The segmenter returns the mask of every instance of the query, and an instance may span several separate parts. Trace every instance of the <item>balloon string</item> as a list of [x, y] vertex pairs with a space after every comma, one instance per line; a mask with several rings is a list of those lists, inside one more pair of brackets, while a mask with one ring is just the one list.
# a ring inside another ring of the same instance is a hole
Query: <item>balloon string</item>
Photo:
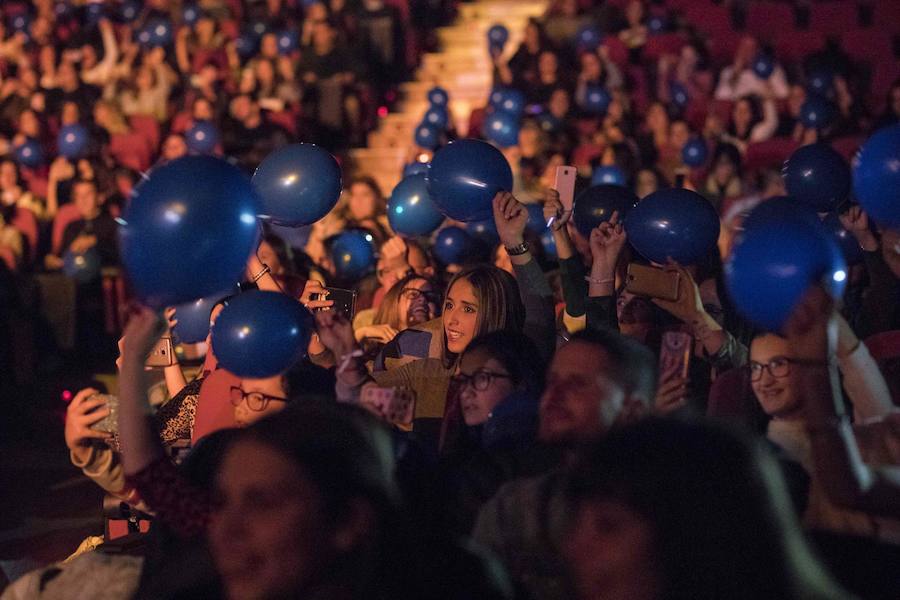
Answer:
[[352, 359], [362, 357], [364, 353], [361, 349], [357, 349], [341, 357], [339, 365], [336, 372], [339, 374], [344, 372], [351, 363]]

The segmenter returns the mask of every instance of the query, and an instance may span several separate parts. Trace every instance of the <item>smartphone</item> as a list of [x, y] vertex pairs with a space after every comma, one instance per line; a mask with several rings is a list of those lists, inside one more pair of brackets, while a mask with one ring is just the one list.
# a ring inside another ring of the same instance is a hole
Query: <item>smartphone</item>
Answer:
[[676, 272], [663, 270], [664, 269], [634, 263], [630, 263], [627, 268], [625, 289], [632, 294], [673, 301], [677, 300], [680, 282], [680, 274]]
[[360, 403], [378, 416], [391, 424], [407, 426], [411, 424], [413, 420], [415, 401], [415, 391], [406, 388], [380, 387], [370, 385], [363, 388], [360, 397]]
[[[109, 415], [91, 425], [89, 429], [110, 433], [118, 433], [118, 397], [107, 394], [96, 394], [91, 398], [99, 398], [104, 400], [106, 404], [105, 407], [109, 409]], [[104, 408], [103, 405], [96, 410]]]
[[330, 300], [335, 303], [330, 307], [315, 309], [318, 311], [326, 311], [333, 310], [339, 312], [346, 318], [351, 321], [354, 319], [355, 313], [357, 294], [356, 290], [349, 290], [338, 288], [326, 287], [327, 294], [319, 294], [313, 295], [312, 300]]
[[663, 334], [660, 356], [660, 373], [667, 373], [673, 370], [681, 379], [686, 379], [688, 375], [693, 338], [689, 333], [674, 331], [668, 331]]
[[561, 203], [566, 211], [570, 211], [573, 209], [575, 184], [577, 175], [577, 169], [573, 166], [564, 165], [556, 168], [555, 187], [559, 194]]
[[145, 366], [151, 368], [164, 368], [175, 364], [175, 354], [171, 336], [164, 336], [159, 339], [145, 362]]

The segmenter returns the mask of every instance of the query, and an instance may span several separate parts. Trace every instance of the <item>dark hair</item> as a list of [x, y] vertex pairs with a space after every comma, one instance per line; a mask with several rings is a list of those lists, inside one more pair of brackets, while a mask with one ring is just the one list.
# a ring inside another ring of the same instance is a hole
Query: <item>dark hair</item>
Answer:
[[728, 158], [735, 167], [736, 175], [740, 178], [742, 171], [742, 160], [740, 152], [733, 144], [727, 143], [720, 143], [715, 148], [712, 160], [710, 164], [715, 166], [722, 157]]
[[[763, 115], [760, 100], [756, 95], [748, 95], [737, 99], [734, 104], [735, 108], [740, 101], [746, 101], [749, 105], [751, 112], [751, 120], [746, 133], [741, 139], [748, 140], [753, 128], [763, 120]], [[732, 118], [728, 128], [729, 133], [736, 137], [740, 137], [737, 132]]]
[[594, 345], [604, 351], [613, 364], [608, 375], [622, 386], [627, 394], [639, 397], [647, 404], [651, 403], [655, 395], [657, 382], [657, 361], [653, 354], [647, 347], [635, 340], [613, 331], [590, 329], [584, 329], [574, 334], [570, 339], [570, 343], [577, 341]]
[[274, 251], [282, 267], [287, 274], [292, 274], [294, 269], [295, 264], [292, 250], [288, 244], [279, 236], [273, 233], [268, 233], [263, 236], [262, 241], [266, 242]]
[[609, 499], [624, 503], [650, 524], [662, 579], [662, 599], [707, 598], [754, 599], [758, 598], [803, 599], [844, 597], [811, 554], [791, 510], [784, 482], [772, 457], [757, 444], [717, 424], [648, 417], [633, 425], [610, 431], [603, 440], [588, 448], [575, 468], [567, 475], [566, 496], [574, 509], [586, 501]]
[[469, 344], [463, 354], [467, 354], [480, 350], [499, 362], [510, 375], [514, 386], [524, 391], [529, 397], [536, 397], [542, 392], [544, 385], [544, 373], [546, 366], [541, 359], [540, 354], [531, 339], [519, 331], [499, 330], [475, 338]]

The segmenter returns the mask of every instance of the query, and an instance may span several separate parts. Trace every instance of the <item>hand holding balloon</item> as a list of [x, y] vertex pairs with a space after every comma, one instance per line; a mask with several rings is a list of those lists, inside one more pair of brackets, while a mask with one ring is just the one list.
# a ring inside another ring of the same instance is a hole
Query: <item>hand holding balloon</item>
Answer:
[[523, 243], [525, 227], [528, 220], [528, 212], [522, 204], [509, 192], [502, 191], [496, 194], [492, 202], [494, 219], [501, 242], [507, 247], [514, 247]]
[[864, 210], [859, 206], [852, 206], [848, 212], [843, 214], [839, 215], [840, 222], [854, 237], [857, 241], [861, 249], [869, 252], [876, 251], [879, 245], [877, 240], [872, 232], [869, 228], [869, 222], [868, 217]]

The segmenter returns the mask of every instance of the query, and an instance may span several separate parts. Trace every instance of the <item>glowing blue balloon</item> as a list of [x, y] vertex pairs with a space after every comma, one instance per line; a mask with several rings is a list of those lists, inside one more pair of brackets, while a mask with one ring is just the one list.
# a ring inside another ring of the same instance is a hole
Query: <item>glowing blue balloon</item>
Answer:
[[[834, 239], [816, 217], [813, 211], [787, 198], [776, 198], [765, 202], [756, 209], [745, 222], [745, 229], [725, 267], [726, 281], [730, 295], [740, 313], [754, 324], [772, 331], [780, 331], [793, 310], [811, 285], [821, 282], [827, 291], [836, 298], [843, 294], [846, 285], [847, 273], [846, 264]], [[764, 216], [753, 214], [772, 203], [777, 203], [777, 207], [767, 206]]]
[[763, 53], [757, 55], [753, 62], [752, 67], [754, 73], [761, 79], [768, 79], [773, 74], [775, 67], [775, 63], [772, 57], [767, 54]]
[[675, 188], [654, 192], [643, 199], [630, 211], [625, 220], [625, 229], [631, 246], [649, 260], [664, 265], [669, 257], [683, 265], [696, 264], [716, 249], [720, 228], [720, 222], [717, 212], [710, 202], [700, 195], [687, 189]]
[[627, 179], [624, 173], [619, 167], [612, 165], [597, 167], [592, 173], [591, 184], [593, 186], [604, 184], [620, 186], [627, 186]]
[[648, 20], [647, 27], [651, 34], [655, 34], [653, 35], [664, 33], [668, 26], [667, 20], [664, 16], [658, 15], [654, 15]]
[[201, 154], [207, 154], [214, 151], [220, 140], [219, 132], [213, 123], [209, 121], [198, 121], [186, 132], [185, 139], [185, 143], [190, 151]]
[[834, 238], [844, 258], [848, 265], [858, 264], [863, 261], [864, 255], [855, 236], [843, 226], [837, 213], [833, 212], [825, 216], [822, 222], [825, 227]]
[[272, 377], [287, 370], [305, 356], [314, 327], [312, 314], [297, 301], [282, 293], [254, 290], [239, 294], [227, 302], [212, 328], [212, 346], [216, 357], [222, 367], [241, 378], [261, 378]]
[[595, 52], [602, 42], [602, 35], [597, 27], [589, 25], [581, 28], [576, 34], [576, 45], [579, 50]]
[[434, 106], [447, 106], [449, 99], [449, 95], [443, 88], [435, 87], [430, 89], [427, 95], [429, 103]]
[[670, 97], [673, 104], [678, 108], [682, 110], [688, 106], [690, 102], [690, 97], [685, 87], [680, 83], [676, 81], [672, 81], [669, 85]]
[[499, 235], [496, 228], [496, 224], [493, 217], [482, 221], [475, 221], [466, 223], [465, 228], [466, 232], [470, 234], [475, 240], [492, 247], [499, 243]]
[[374, 268], [376, 261], [372, 234], [359, 230], [349, 230], [338, 235], [331, 247], [331, 257], [338, 277], [347, 280], [357, 280], [368, 274]]
[[431, 106], [426, 112], [422, 121], [441, 130], [446, 130], [449, 122], [449, 115], [445, 107], [441, 106]]
[[546, 221], [543, 216], [543, 206], [540, 204], [526, 204], [525, 207], [528, 213], [528, 219], [526, 222], [526, 230], [538, 235], [548, 229], [547, 226]]
[[82, 156], [87, 148], [89, 135], [87, 128], [80, 124], [73, 124], [61, 127], [57, 140], [57, 147], [60, 154], [70, 160], [76, 160]]
[[793, 153], [784, 164], [783, 173], [787, 194], [819, 212], [827, 212], [835, 210], [839, 204], [845, 200], [850, 192], [851, 182], [850, 169], [843, 157], [826, 143], [814, 143], [800, 148]]
[[425, 174], [416, 174], [405, 178], [395, 187], [387, 204], [388, 219], [391, 227], [396, 233], [406, 236], [417, 236], [429, 234], [439, 227], [444, 220], [444, 216], [438, 210], [432, 201], [429, 194]]
[[440, 145], [441, 137], [441, 131], [436, 126], [422, 121], [416, 128], [414, 134], [414, 138], [416, 145], [422, 148], [430, 150], [434, 150]]
[[708, 149], [704, 140], [700, 138], [692, 138], [682, 147], [682, 160], [685, 165], [696, 168], [705, 164], [708, 156]]
[[508, 147], [518, 145], [519, 128], [518, 117], [513, 114], [501, 110], [497, 110], [489, 115], [485, 120], [483, 130], [485, 137], [496, 144], [501, 147]]
[[494, 89], [490, 95], [490, 106], [496, 110], [503, 111], [519, 117], [523, 112], [525, 107], [525, 98], [521, 91], [511, 88], [498, 87]]
[[853, 169], [853, 189], [856, 197], [868, 215], [878, 224], [892, 228], [900, 227], [900, 125], [892, 125], [878, 131], [865, 142], [854, 160]]
[[505, 45], [509, 37], [509, 32], [507, 28], [500, 24], [494, 24], [488, 31], [488, 40], [490, 45], [501, 48]]
[[35, 140], [31, 138], [27, 138], [23, 143], [14, 147], [14, 154], [17, 162], [27, 167], [38, 167], [43, 163], [44, 159], [43, 150], [40, 144]]
[[23, 13], [15, 16], [9, 21], [10, 28], [16, 32], [28, 34], [31, 23], [31, 16], [27, 13]]
[[340, 196], [342, 183], [340, 166], [331, 154], [317, 145], [304, 143], [287, 145], [277, 150], [264, 159], [253, 175], [252, 182], [260, 197], [262, 208], [260, 218], [276, 224], [291, 226], [309, 225], [319, 220], [334, 208]]
[[90, 3], [86, 5], [85, 16], [85, 23], [90, 26], [95, 25], [104, 17], [105, 8], [102, 3]]
[[247, 58], [255, 54], [259, 39], [259, 38], [249, 31], [243, 31], [235, 41], [236, 50], [241, 57]]
[[229, 293], [221, 293], [212, 296], [181, 304], [175, 307], [175, 313], [174, 317], [177, 321], [176, 325], [172, 331], [181, 343], [195, 343], [205, 341], [210, 329], [210, 320], [212, 308]]
[[258, 199], [249, 181], [239, 169], [223, 160], [209, 156], [185, 156], [155, 168], [136, 186], [123, 216], [124, 224], [118, 229], [123, 262], [138, 299], [144, 304], [156, 308], [177, 305], [229, 289], [241, 280], [250, 253], [256, 248], [259, 232], [256, 216], [259, 209]]
[[193, 26], [200, 18], [202, 14], [200, 8], [196, 4], [190, 3], [182, 7], [182, 21], [189, 26]]
[[587, 86], [582, 108], [590, 113], [599, 114], [605, 114], [612, 100], [612, 96], [603, 86], [592, 84]]
[[432, 252], [441, 264], [447, 265], [454, 264], [463, 264], [470, 258], [474, 249], [474, 244], [473, 240], [465, 230], [459, 227], [451, 226], [440, 230], [436, 237]]
[[822, 69], [814, 72], [808, 77], [807, 84], [807, 89], [810, 94], [817, 95], [823, 97], [830, 97], [833, 93], [834, 74], [827, 70]]
[[444, 215], [459, 221], [481, 221], [492, 218], [492, 201], [497, 192], [512, 190], [512, 171], [506, 159], [500, 151], [486, 142], [470, 139], [463, 139], [452, 142], [437, 152], [432, 160], [427, 179], [432, 199]]
[[121, 20], [126, 23], [130, 23], [136, 19], [140, 13], [142, 8], [142, 2], [139, 0], [124, 0], [120, 7], [119, 14]]
[[619, 223], [623, 222], [625, 218], [638, 202], [638, 198], [630, 189], [619, 185], [602, 184], [596, 185], [581, 192], [575, 200], [573, 211], [573, 217], [575, 225], [579, 232], [587, 238], [592, 230], [602, 223], [610, 220], [614, 212], [618, 212]]
[[300, 39], [299, 38], [299, 33], [295, 30], [286, 30], [279, 33], [277, 39], [278, 52], [282, 55], [286, 55], [290, 54], [299, 48]]
[[82, 284], [97, 280], [100, 276], [101, 270], [101, 261], [99, 253], [96, 248], [91, 247], [83, 253], [76, 254], [71, 251], [64, 252], [63, 261], [63, 272], [77, 283]]
[[172, 25], [167, 21], [159, 18], [150, 20], [144, 28], [138, 35], [138, 41], [145, 46], [152, 47], [164, 47], [170, 45], [173, 40]]
[[408, 177], [412, 175], [421, 174], [427, 174], [430, 164], [416, 161], [406, 165], [403, 170], [403, 176], [404, 178]]
[[800, 122], [806, 127], [810, 128], [821, 129], [829, 126], [837, 115], [837, 109], [833, 104], [823, 97], [815, 95], [810, 95], [801, 107], [799, 117]]

